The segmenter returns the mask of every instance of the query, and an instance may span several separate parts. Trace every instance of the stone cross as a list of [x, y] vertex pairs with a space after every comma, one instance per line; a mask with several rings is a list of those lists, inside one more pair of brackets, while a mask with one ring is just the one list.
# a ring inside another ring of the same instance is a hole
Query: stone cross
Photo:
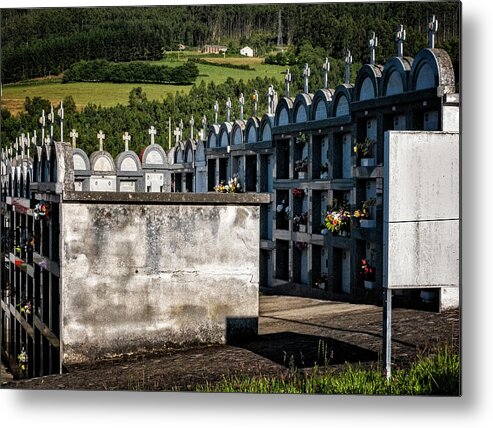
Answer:
[[350, 50], [348, 49], [346, 54], [345, 61], [345, 84], [349, 84], [350, 83], [351, 67], [353, 60]]
[[323, 65], [324, 75], [324, 89], [328, 89], [328, 76], [330, 69], [330, 61], [329, 63], [327, 56]]
[[126, 130], [122, 138], [123, 138], [125, 146], [125, 152], [129, 151], [129, 143], [131, 139], [131, 136]]
[[284, 78], [286, 86], [286, 97], [290, 98], [289, 97], [290, 82], [292, 81], [292, 76], [290, 72], [289, 67], [286, 71], [285, 78]]
[[151, 145], [154, 144], [154, 138], [157, 133], [157, 131], [154, 126], [151, 126], [148, 132], [151, 138]]
[[181, 118], [179, 124], [180, 137], [180, 141], [184, 140], [183, 139], [183, 132], [184, 126], [183, 121]]
[[273, 85], [270, 85], [268, 91], [268, 114], [272, 115], [273, 114], [274, 94], [274, 89]]
[[60, 119], [60, 142], [63, 142], [63, 124], [64, 116], [63, 101], [61, 101], [60, 104], [60, 108], [58, 111], [58, 115]]
[[207, 119], [207, 118], [205, 115], [202, 118], [201, 122], [202, 126], [201, 133], [201, 139], [203, 142], [206, 138]]
[[243, 120], [244, 109], [244, 105], [245, 101], [243, 93], [240, 93], [239, 100], [240, 116], [240, 120]]
[[45, 136], [45, 131], [46, 121], [45, 112], [43, 108], [41, 117], [39, 118], [39, 122], [41, 125], [41, 140], [43, 144]]
[[180, 130], [177, 126], [173, 132], [174, 137], [175, 135], [175, 143], [178, 143], [180, 138]]
[[230, 98], [229, 96], [226, 102], [226, 110], [227, 114], [226, 119], [227, 122], [230, 122], [231, 117], [231, 113], [232, 103]]
[[428, 42], [430, 50], [435, 48], [435, 37], [438, 30], [438, 19], [437, 21], [435, 15], [432, 15], [429, 20], [428, 27]]
[[308, 65], [308, 63], [305, 63], [304, 70], [303, 69], [304, 83], [304, 93], [307, 94], [309, 93], [309, 79], [311, 71]]
[[77, 129], [72, 129], [69, 135], [71, 135], [70, 136], [72, 140], [72, 146], [75, 150], [76, 146], [77, 148], [76, 141], [79, 135], [78, 134], [76, 130]]
[[372, 38], [370, 39], [368, 44], [370, 51], [370, 64], [373, 65], [375, 64], [375, 59], [376, 55], [375, 54], [376, 48], [378, 45], [378, 39], [375, 34], [375, 32], [372, 33]]
[[50, 140], [53, 141], [53, 126], [55, 118], [53, 109], [53, 105], [51, 103], [51, 109], [49, 114], [48, 115], [48, 119], [50, 123]]
[[406, 32], [403, 26], [404, 25], [400, 25], [397, 31], [396, 37], [397, 47], [397, 57], [403, 57], [403, 46], [404, 42], [406, 39]]
[[105, 135], [102, 130], [100, 130], [97, 135], [97, 137], [99, 140], [99, 151], [103, 151], [104, 149], [103, 144], [104, 138], [105, 140]]
[[218, 123], [218, 119], [219, 105], [217, 99], [214, 105], [214, 124], [216, 124]]
[[33, 145], [33, 146], [37, 146], [37, 132], [38, 131], [34, 130], [32, 139], [31, 140], [31, 141]]
[[29, 160], [30, 154], [30, 148], [31, 140], [30, 135], [28, 132], [26, 141], [27, 153], [27, 157]]
[[255, 116], [257, 114], [258, 106], [258, 91], [256, 90], [254, 90], [254, 93], [252, 97], [253, 101], [253, 115]]
[[191, 135], [190, 139], [193, 140], [194, 136], [194, 119], [192, 114], [190, 121], [189, 120], [190, 128], [190, 135]]
[[21, 159], [25, 158], [24, 157], [24, 153], [25, 139], [25, 135], [26, 134], [22, 133], [19, 139], [19, 143], [21, 151]]

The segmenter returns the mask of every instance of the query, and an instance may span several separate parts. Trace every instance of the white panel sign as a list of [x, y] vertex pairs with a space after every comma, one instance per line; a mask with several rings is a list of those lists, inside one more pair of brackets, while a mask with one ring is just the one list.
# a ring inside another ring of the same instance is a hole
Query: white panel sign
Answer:
[[459, 167], [459, 134], [454, 132], [390, 131], [385, 135], [384, 160], [384, 260], [383, 285], [389, 288], [452, 287], [459, 285]]

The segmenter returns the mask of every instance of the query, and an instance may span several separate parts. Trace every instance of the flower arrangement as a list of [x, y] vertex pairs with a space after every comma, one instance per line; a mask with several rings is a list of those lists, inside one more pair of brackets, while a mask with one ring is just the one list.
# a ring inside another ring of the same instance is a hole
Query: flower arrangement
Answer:
[[327, 288], [329, 278], [327, 274], [322, 274], [321, 276], [314, 280], [313, 285], [314, 288], [322, 289], [326, 289], [326, 286]]
[[222, 181], [214, 187], [214, 190], [219, 193], [238, 193], [242, 192], [241, 184], [240, 183], [239, 178], [235, 175], [229, 180], [227, 185], [224, 181]]
[[325, 216], [325, 226], [329, 231], [333, 233], [341, 236], [349, 233], [350, 229], [351, 214], [350, 213], [346, 202], [339, 204], [335, 199], [332, 204], [328, 206], [327, 212]]
[[294, 188], [292, 191], [293, 197], [297, 199], [299, 199], [303, 198], [304, 194], [304, 190], [299, 188]]
[[365, 281], [374, 282], [375, 280], [375, 268], [371, 265], [369, 261], [365, 259], [361, 259], [360, 271], [360, 275], [362, 276]]
[[26, 315], [30, 315], [32, 312], [32, 305], [31, 301], [23, 301], [23, 302], [17, 305], [17, 307], [19, 307], [21, 313], [25, 313]]
[[296, 172], [307, 172], [308, 168], [308, 161], [305, 157], [305, 159], [295, 161], [295, 166], [294, 168]]
[[34, 219], [37, 220], [48, 217], [49, 211], [49, 205], [43, 201], [40, 201], [34, 208], [33, 212], [34, 214]]
[[296, 138], [296, 145], [300, 147], [302, 147], [306, 144], [307, 140], [307, 137], [305, 133], [299, 132], [298, 136]]
[[22, 372], [26, 372], [27, 371], [28, 357], [27, 353], [25, 351], [24, 347], [23, 347], [20, 354], [19, 354], [17, 358], [19, 363], [19, 367]]
[[370, 217], [370, 207], [376, 204], [376, 200], [375, 198], [371, 198], [368, 200], [363, 202], [362, 206], [361, 208], [354, 211], [353, 216], [355, 218], [359, 220], [364, 219], [369, 219]]
[[367, 137], [366, 137], [364, 141], [362, 142], [356, 143], [353, 149], [357, 157], [365, 158], [372, 157], [372, 152], [375, 141]]

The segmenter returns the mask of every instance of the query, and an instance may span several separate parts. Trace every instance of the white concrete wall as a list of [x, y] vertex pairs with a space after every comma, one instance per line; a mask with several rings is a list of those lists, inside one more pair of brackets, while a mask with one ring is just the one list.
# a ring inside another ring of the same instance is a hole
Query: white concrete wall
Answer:
[[224, 343], [226, 339], [228, 318], [236, 331], [256, 332], [258, 312], [259, 208], [251, 206], [144, 205], [81, 203], [74, 202], [62, 204], [62, 238], [61, 331], [63, 364], [75, 363], [113, 354], [152, 349], [162, 349], [169, 344]]

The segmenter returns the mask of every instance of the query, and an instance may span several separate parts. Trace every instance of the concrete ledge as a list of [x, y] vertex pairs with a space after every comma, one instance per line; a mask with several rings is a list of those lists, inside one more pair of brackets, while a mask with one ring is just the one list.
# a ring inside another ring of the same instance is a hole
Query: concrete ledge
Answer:
[[211, 192], [207, 193], [145, 193], [123, 192], [65, 192], [63, 196], [63, 202], [114, 203], [178, 204], [223, 205], [253, 205], [266, 204], [271, 202], [271, 196], [267, 193], [243, 193], [227, 194]]

